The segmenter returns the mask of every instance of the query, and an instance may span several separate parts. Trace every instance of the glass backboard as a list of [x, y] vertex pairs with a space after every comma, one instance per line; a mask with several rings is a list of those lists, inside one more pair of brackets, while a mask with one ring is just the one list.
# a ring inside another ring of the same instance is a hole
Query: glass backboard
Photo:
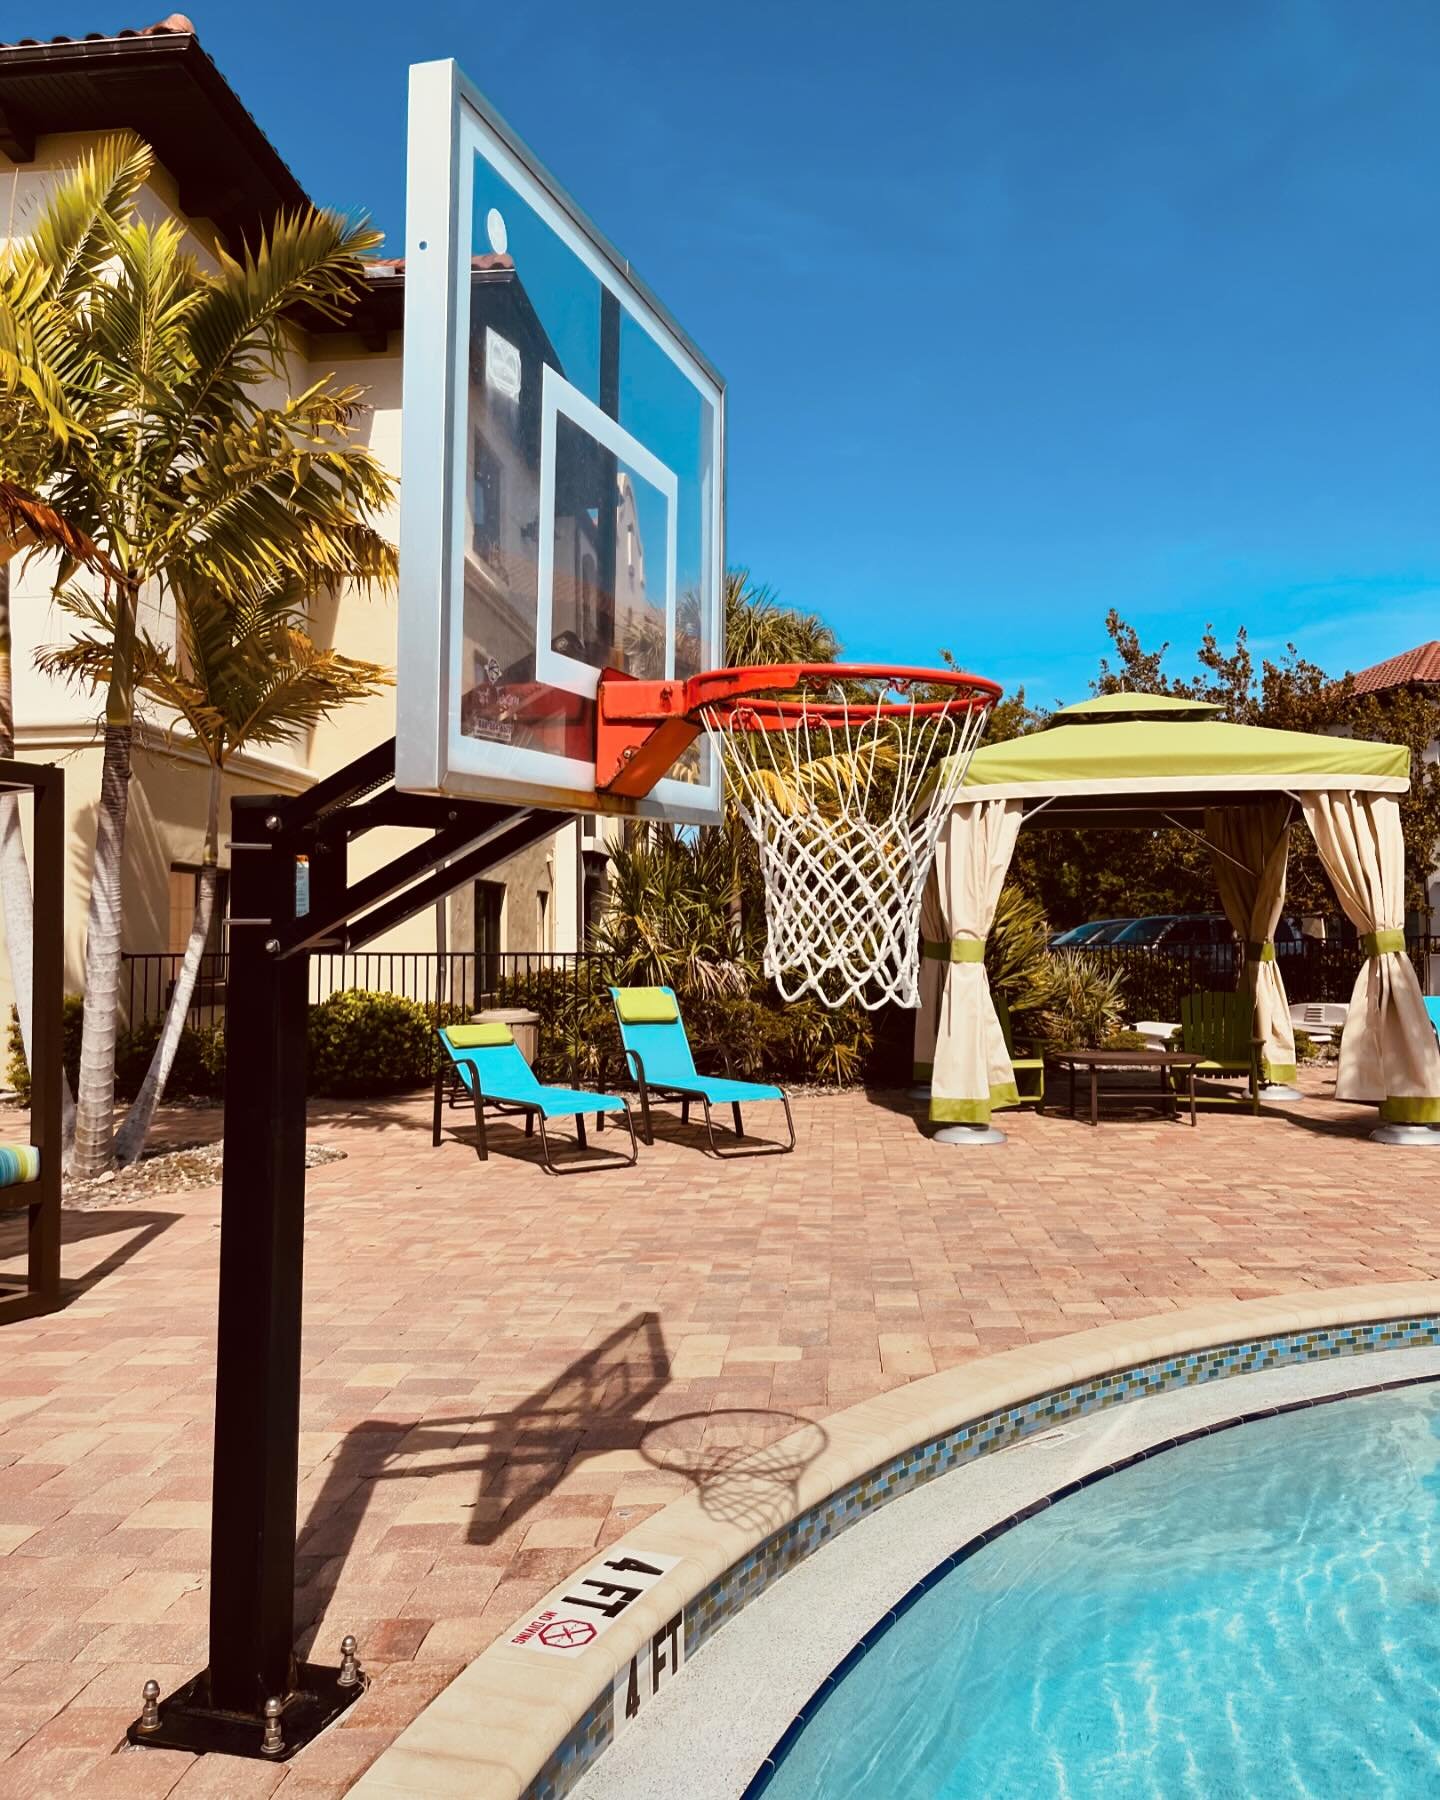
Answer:
[[595, 793], [594, 710], [602, 668], [646, 678], [683, 677], [723, 663], [724, 383], [613, 250], [449, 61], [411, 68], [401, 489], [397, 782], [405, 789], [706, 822], [719, 819], [720, 770], [700, 743], [641, 801], [607, 801]]

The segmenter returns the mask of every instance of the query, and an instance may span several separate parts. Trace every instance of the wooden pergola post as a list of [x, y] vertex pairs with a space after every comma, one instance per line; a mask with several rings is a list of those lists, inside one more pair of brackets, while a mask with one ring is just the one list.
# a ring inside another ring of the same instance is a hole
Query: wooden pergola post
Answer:
[[33, 803], [32, 871], [33, 897], [31, 1088], [29, 1143], [40, 1152], [37, 1180], [0, 1188], [0, 1213], [27, 1212], [27, 1270], [24, 1288], [0, 1281], [0, 1324], [55, 1310], [60, 1300], [62, 1109], [62, 1022], [64, 971], [64, 895], [65, 823], [63, 770], [57, 766], [0, 759], [0, 792], [30, 793]]

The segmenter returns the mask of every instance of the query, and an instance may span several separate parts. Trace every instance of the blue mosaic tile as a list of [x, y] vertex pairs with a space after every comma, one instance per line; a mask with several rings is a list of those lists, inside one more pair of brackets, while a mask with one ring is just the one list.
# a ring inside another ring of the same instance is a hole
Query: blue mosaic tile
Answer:
[[[956, 1467], [1067, 1420], [1140, 1397], [1263, 1369], [1398, 1348], [1440, 1345], [1440, 1316], [1318, 1329], [1204, 1349], [1101, 1375], [962, 1424], [938, 1439], [915, 1447], [856, 1479], [771, 1535], [693, 1599], [685, 1609], [686, 1663], [717, 1630], [777, 1580], [858, 1519]], [[613, 1692], [608, 1684], [527, 1788], [523, 1800], [562, 1800], [613, 1736]]]

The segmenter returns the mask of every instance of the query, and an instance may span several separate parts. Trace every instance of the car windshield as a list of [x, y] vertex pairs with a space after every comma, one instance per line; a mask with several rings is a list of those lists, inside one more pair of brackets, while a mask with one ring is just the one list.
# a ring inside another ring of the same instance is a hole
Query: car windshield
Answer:
[[1137, 919], [1120, 931], [1114, 940], [1118, 944], [1126, 946], [1146, 945], [1158, 943], [1174, 920], [1172, 916], [1162, 915]]

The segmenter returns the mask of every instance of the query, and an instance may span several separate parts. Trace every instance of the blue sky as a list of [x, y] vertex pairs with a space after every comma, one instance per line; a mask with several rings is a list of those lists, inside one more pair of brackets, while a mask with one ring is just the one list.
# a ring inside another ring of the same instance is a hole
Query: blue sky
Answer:
[[[729, 552], [790, 602], [826, 613], [854, 656], [928, 661], [940, 646], [1041, 702], [1083, 695], [1113, 603], [1148, 636], [1190, 645], [1207, 619], [1276, 650], [1288, 639], [1335, 673], [1440, 635], [1440, 329], [1439, 138], [1432, 117], [1440, 59], [1440, 9], [1426, 0], [976, 0], [765, 4], [476, 5], [470, 0], [195, 3], [200, 39], [319, 202], [367, 208], [401, 247], [406, 64], [452, 54], [632, 261], [728, 378], [730, 407]], [[4, 37], [143, 24], [130, 6], [8, 0]]]

